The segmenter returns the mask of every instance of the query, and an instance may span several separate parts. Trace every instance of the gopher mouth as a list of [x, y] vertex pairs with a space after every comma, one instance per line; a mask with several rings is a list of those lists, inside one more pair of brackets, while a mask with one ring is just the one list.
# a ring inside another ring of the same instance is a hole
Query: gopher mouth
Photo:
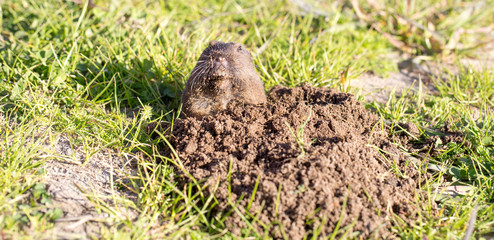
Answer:
[[212, 88], [216, 90], [223, 91], [225, 91], [231, 88], [232, 87], [232, 83], [230, 78], [227, 77], [226, 73], [220, 73], [220, 74], [212, 76], [210, 79], [209, 83]]
[[219, 80], [223, 78], [226, 78], [227, 76], [228, 75], [226, 70], [216, 70], [218, 71], [214, 71], [212, 75], [212, 79], [215, 80]]
[[211, 76], [210, 79], [214, 81], [216, 81], [220, 80], [224, 78], [228, 78], [229, 75], [227, 69], [223, 66], [219, 65], [221, 66], [214, 66], [209, 75]]

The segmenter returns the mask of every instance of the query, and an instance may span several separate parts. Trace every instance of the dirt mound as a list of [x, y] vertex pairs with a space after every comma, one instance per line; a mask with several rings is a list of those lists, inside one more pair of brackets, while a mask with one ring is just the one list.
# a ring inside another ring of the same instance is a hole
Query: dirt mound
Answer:
[[[246, 219], [258, 219], [251, 222], [253, 229], [260, 234], [267, 232], [276, 238], [300, 239], [306, 236], [327, 236], [339, 229], [338, 237], [347, 231], [365, 238], [373, 236], [383, 237], [389, 234], [388, 228], [391, 215], [396, 214], [405, 218], [415, 213], [412, 203], [417, 185], [416, 181], [418, 174], [414, 167], [406, 167], [405, 160], [389, 142], [387, 134], [383, 132], [378, 116], [368, 111], [351, 95], [324, 88], [315, 88], [304, 85], [296, 88], [274, 87], [270, 92], [267, 106], [237, 105], [217, 114], [200, 119], [189, 118], [177, 120], [174, 125], [172, 142], [186, 170], [196, 179], [206, 179], [210, 191], [220, 184], [214, 193], [219, 202], [218, 209], [225, 211], [232, 210], [231, 203], [238, 203], [236, 207]], [[235, 211], [225, 221], [228, 228], [238, 235], [241, 229], [250, 228]], [[396, 172], [400, 172], [406, 177], [398, 178]], [[396, 165], [395, 173], [388, 170]]]

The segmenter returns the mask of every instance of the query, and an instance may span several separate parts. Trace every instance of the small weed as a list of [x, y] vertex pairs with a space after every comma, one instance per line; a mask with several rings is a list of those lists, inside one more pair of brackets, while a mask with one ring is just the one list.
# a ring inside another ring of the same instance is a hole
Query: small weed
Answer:
[[304, 136], [303, 132], [305, 127], [309, 121], [312, 113], [312, 109], [310, 109], [307, 119], [302, 123], [302, 125], [297, 128], [296, 132], [294, 132], [292, 128], [290, 126], [286, 121], [284, 122], [290, 132], [295, 139], [297, 144], [301, 151], [300, 155], [296, 158], [301, 158], [305, 156], [305, 148], [308, 147], [318, 139], [315, 139], [308, 143], [305, 143]]

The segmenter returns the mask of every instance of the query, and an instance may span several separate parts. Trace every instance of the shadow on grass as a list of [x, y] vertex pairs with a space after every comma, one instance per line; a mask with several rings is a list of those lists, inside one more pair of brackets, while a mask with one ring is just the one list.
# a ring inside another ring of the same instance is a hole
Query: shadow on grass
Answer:
[[139, 109], [143, 106], [148, 105], [153, 108], [153, 113], [161, 114], [172, 111], [177, 111], [181, 103], [180, 98], [186, 77], [179, 66], [171, 64], [164, 66], [159, 66], [151, 59], [135, 59], [122, 61], [115, 59], [111, 59], [104, 62], [87, 62], [78, 64], [75, 71], [75, 81], [84, 87], [84, 94], [90, 99], [98, 103], [108, 104], [112, 108], [117, 108], [131, 110]]

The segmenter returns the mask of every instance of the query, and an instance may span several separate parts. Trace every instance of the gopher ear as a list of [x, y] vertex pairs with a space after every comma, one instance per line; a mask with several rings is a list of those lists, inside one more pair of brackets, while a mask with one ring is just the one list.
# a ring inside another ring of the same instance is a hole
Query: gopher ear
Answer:
[[210, 47], [222, 42], [214, 40], [212, 41], [210, 41], [209, 44]]

